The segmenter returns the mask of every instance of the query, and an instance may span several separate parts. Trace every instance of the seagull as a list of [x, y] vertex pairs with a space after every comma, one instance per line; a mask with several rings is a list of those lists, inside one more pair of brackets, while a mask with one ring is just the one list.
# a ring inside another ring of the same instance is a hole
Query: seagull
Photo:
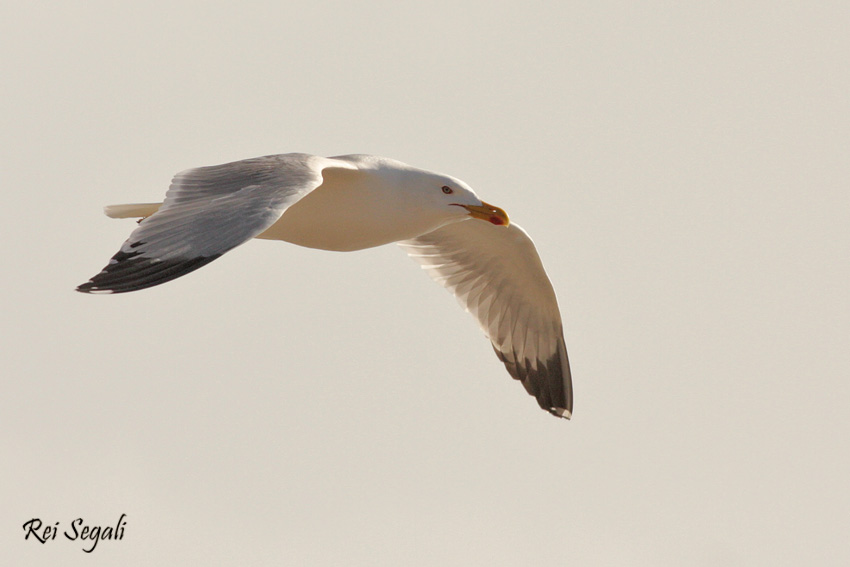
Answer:
[[326, 158], [297, 152], [253, 158], [219, 165], [190, 169], [175, 175], [163, 202], [106, 206], [105, 215], [114, 218], [140, 218], [138, 226], [104, 268], [76, 290], [85, 293], [125, 293], [155, 286], [190, 273], [253, 238], [280, 240], [310, 248], [338, 251], [354, 251], [396, 242], [475, 317], [511, 376], [520, 381], [542, 408], [555, 416], [570, 419], [574, 396], [558, 301], [531, 238], [499, 208], [482, 201], [465, 182], [453, 177], [420, 169], [386, 157], [358, 154]]

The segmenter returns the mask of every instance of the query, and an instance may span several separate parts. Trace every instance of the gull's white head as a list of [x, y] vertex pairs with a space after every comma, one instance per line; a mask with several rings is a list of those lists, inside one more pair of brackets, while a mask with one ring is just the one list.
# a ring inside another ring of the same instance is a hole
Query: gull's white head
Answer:
[[[423, 180], [423, 186], [420, 190], [427, 196], [432, 206], [448, 212], [450, 216], [463, 218], [468, 217], [487, 221], [495, 225], [509, 225], [509, 219], [505, 211], [480, 200], [470, 187], [461, 180], [447, 176], [428, 172], [423, 172], [427, 175]], [[435, 190], [439, 185], [439, 193]]]
[[509, 225], [509, 219], [504, 210], [482, 201], [465, 182], [453, 177], [413, 167], [399, 161], [373, 156], [357, 156], [360, 170], [369, 172], [374, 176], [373, 181], [375, 187], [382, 186], [386, 189], [385, 197], [393, 203], [397, 211], [403, 208], [414, 208], [419, 219], [430, 218], [441, 225], [471, 218], [484, 220], [496, 225]]

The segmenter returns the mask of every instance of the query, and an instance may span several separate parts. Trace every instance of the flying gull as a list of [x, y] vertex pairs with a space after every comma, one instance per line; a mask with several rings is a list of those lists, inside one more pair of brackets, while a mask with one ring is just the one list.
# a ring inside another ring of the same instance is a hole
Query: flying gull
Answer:
[[297, 153], [268, 156], [183, 171], [174, 177], [163, 203], [116, 205], [104, 208], [111, 218], [141, 218], [139, 224], [102, 271], [76, 289], [86, 293], [124, 293], [165, 283], [199, 268], [253, 238], [281, 240], [311, 248], [339, 251], [352, 251], [396, 242], [435, 279], [450, 291], [476, 319], [509, 372], [552, 415], [570, 419], [573, 402], [571, 375], [556, 296], [531, 239], [503, 210], [481, 201], [468, 185], [456, 178], [419, 169], [392, 159], [367, 155], [348, 155], [329, 158]]

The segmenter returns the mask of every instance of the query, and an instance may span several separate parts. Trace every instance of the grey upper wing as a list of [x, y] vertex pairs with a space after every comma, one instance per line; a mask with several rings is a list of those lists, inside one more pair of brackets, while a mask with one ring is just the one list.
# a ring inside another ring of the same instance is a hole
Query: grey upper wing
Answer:
[[152, 287], [184, 275], [216, 259], [226, 252], [258, 235], [278, 220], [286, 209], [321, 184], [323, 169], [330, 167], [355, 168], [350, 163], [304, 154], [284, 154], [256, 158], [214, 166], [192, 169], [179, 173], [174, 177], [163, 204], [156, 213], [143, 220], [102, 271], [76, 289], [82, 292], [122, 293]]
[[476, 318], [511, 375], [522, 382], [529, 394], [535, 396], [540, 406], [554, 415], [569, 418], [572, 412], [573, 398], [570, 368], [563, 336], [562, 323], [555, 294], [532, 241], [516, 223], [506, 227], [472, 219], [448, 225], [418, 238], [398, 243], [439, 283], [455, 294], [460, 303]]

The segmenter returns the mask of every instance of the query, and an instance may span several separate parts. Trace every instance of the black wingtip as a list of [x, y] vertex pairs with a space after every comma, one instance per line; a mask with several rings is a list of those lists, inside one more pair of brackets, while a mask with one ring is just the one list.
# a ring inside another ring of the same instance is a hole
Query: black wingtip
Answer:
[[499, 359], [504, 363], [511, 376], [521, 382], [528, 394], [536, 398], [540, 408], [557, 417], [570, 420], [572, 414], [573, 398], [571, 374], [565, 346], [562, 339], [555, 353], [545, 361], [537, 361], [536, 365], [528, 360], [519, 360], [515, 352], [508, 354], [502, 352], [494, 346], [494, 350]]
[[571, 411], [564, 408], [551, 407], [547, 410], [550, 414], [556, 417], [562, 418], [566, 420], [570, 420], [572, 415]]
[[110, 290], [106, 289], [102, 290], [97, 288], [97, 287], [91, 279], [89, 281], [79, 285], [76, 287], [75, 291], [82, 293], [90, 294], [101, 293], [114, 293]]
[[217, 259], [221, 255], [203, 256], [187, 259], [153, 259], [141, 256], [135, 251], [127, 253], [122, 251], [117, 253], [103, 270], [88, 281], [78, 286], [75, 290], [82, 293], [123, 293], [141, 290], [162, 284], [187, 274]]

